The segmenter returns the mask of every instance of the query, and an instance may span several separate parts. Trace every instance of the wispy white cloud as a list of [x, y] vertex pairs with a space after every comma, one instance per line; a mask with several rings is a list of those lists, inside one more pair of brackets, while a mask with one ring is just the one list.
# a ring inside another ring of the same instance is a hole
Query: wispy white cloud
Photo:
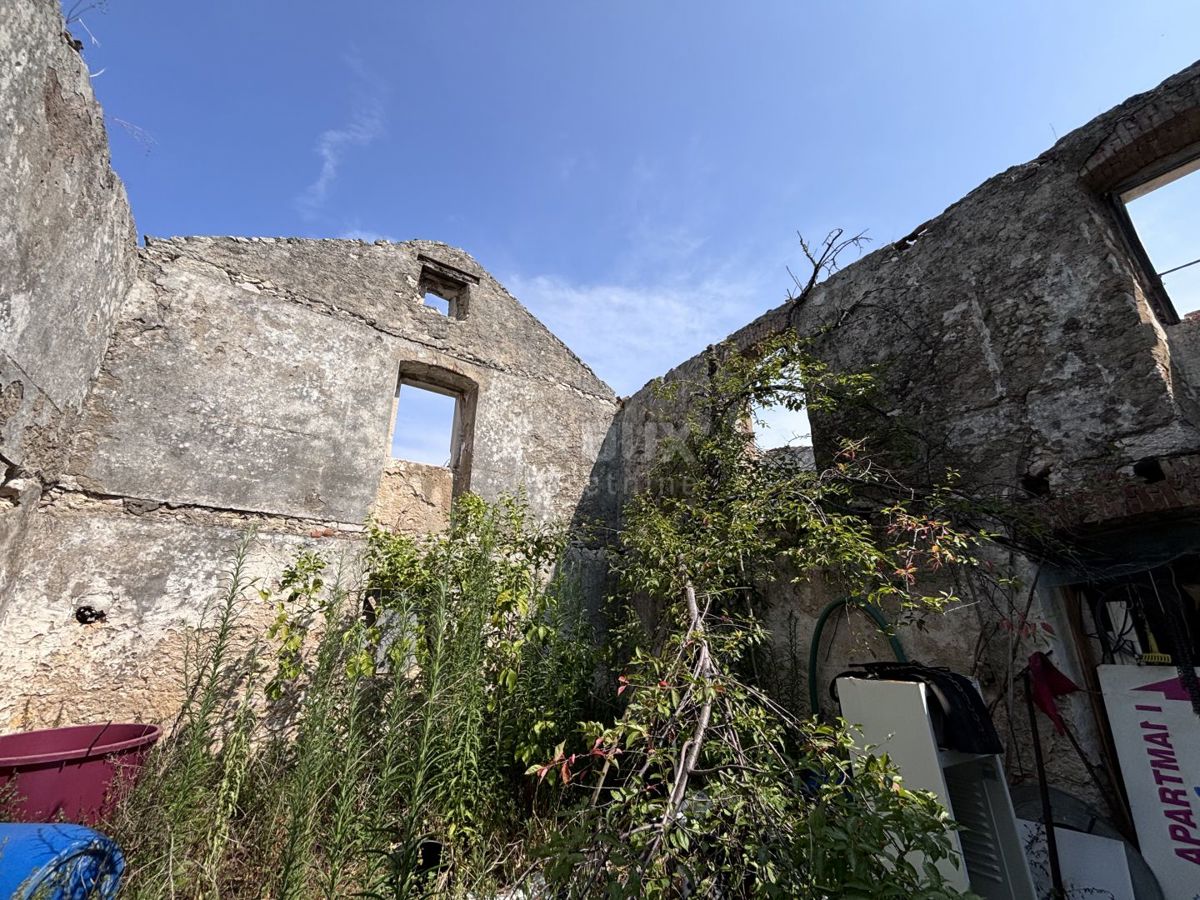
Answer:
[[358, 84], [344, 125], [322, 131], [314, 148], [321, 164], [317, 176], [296, 198], [296, 206], [302, 214], [309, 218], [314, 217], [324, 205], [342, 167], [347, 150], [357, 147], [365, 147], [383, 134], [385, 126], [383, 96], [378, 82], [370, 77], [361, 59], [353, 54], [343, 59]]
[[321, 161], [321, 166], [318, 176], [297, 198], [297, 205], [302, 213], [308, 216], [315, 215], [324, 204], [341, 167], [345, 151], [351, 147], [368, 145], [383, 132], [383, 120], [381, 108], [377, 105], [355, 110], [347, 124], [341, 127], [324, 131], [317, 142], [316, 151]]
[[[752, 248], [713, 238], [722, 231], [724, 209], [703, 199], [716, 172], [702, 145], [693, 142], [669, 159], [640, 154], [633, 157], [624, 178], [612, 185], [620, 200], [624, 244], [611, 256], [603, 278], [585, 280], [560, 273], [504, 272], [502, 280], [525, 305], [620, 394], [628, 395], [785, 300], [789, 283], [784, 263], [793, 257], [789, 242]], [[689, 203], [665, 203], [664, 179], [688, 187]]]
[[758, 279], [717, 270], [692, 277], [668, 276], [642, 284], [614, 283], [577, 284], [556, 276], [509, 276], [506, 283], [519, 299], [620, 394], [626, 395], [732, 332], [762, 311], [782, 301], [782, 293], [766, 291]]

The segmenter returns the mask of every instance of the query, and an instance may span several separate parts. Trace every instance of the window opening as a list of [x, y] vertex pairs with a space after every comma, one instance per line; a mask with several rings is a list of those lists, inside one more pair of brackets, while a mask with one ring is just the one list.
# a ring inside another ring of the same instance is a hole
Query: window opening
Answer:
[[451, 316], [451, 302], [447, 299], [432, 291], [426, 291], [423, 298], [424, 305], [431, 307], [440, 313], [447, 316]]
[[810, 425], [807, 408], [793, 410], [781, 405], [763, 407], [755, 405], [750, 409], [749, 424], [753, 430], [755, 446], [759, 451], [777, 456], [781, 462], [786, 458], [788, 462], [806, 469], [815, 469], [815, 464]]
[[1161, 285], [1175, 313], [1181, 318], [1200, 310], [1200, 170], [1200, 158], [1188, 164], [1122, 193], [1120, 198], [1154, 275]]
[[811, 428], [806, 407], [794, 411], [782, 405], [767, 407], [753, 406], [751, 413], [755, 435], [755, 444], [761, 450], [771, 450], [787, 447], [812, 447]]
[[471, 286], [478, 283], [478, 278], [470, 274], [420, 254], [421, 267], [418, 288], [424, 304], [450, 318], [461, 319], [466, 318], [469, 306]]
[[455, 393], [427, 385], [401, 380], [396, 396], [390, 445], [391, 458], [444, 467], [453, 467], [458, 441], [458, 414], [459, 398]]

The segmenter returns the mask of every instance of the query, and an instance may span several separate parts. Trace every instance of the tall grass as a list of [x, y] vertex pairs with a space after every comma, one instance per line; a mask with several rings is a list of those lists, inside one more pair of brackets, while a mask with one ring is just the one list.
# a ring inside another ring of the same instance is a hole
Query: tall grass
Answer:
[[[365, 552], [365, 575], [350, 584], [316, 554], [301, 554], [274, 586], [252, 584], [246, 574], [252, 535], [239, 547], [225, 589], [189, 646], [187, 700], [173, 729], [153, 755], [144, 776], [104, 826], [125, 849], [129, 867], [124, 896], [195, 898], [481, 895], [513, 881], [559, 798], [553, 787], [534, 792], [524, 770], [585, 718], [593, 667], [593, 641], [575, 591], [556, 567], [564, 546], [564, 534], [532, 525], [519, 498], [490, 505], [470, 496], [457, 503], [449, 533], [420, 540], [373, 531]], [[247, 642], [236, 639], [252, 603], [274, 603], [278, 615], [272, 628]]]

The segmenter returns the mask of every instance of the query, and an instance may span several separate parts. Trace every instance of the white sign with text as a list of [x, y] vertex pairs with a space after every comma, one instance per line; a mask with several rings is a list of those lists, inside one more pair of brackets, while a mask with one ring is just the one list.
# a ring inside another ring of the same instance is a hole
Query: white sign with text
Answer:
[[1142, 855], [1160, 881], [1166, 900], [1200, 900], [1200, 717], [1193, 711], [1190, 700], [1173, 667], [1153, 666], [1105, 665], [1098, 668], [1104, 700], [1130, 802]]

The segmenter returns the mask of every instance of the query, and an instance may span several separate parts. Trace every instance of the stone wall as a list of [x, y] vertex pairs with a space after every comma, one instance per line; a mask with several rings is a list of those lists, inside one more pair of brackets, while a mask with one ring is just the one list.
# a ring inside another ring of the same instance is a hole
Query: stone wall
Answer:
[[[615, 408], [615, 395], [462, 251], [428, 241], [398, 244], [280, 239], [188, 238], [146, 241], [139, 282], [121, 315], [116, 338], [87, 405], [70, 463], [70, 474], [88, 491], [154, 500], [361, 523], [376, 496], [384, 466], [397, 380], [402, 375], [438, 382], [471, 395], [469, 447], [459, 485], [488, 497], [524, 485], [539, 515], [567, 517], [574, 514]], [[431, 264], [459, 272], [471, 281], [469, 307], [463, 319], [445, 315], [421, 302], [421, 272]]]
[[[388, 526], [420, 532], [444, 527], [452, 492], [470, 489], [488, 499], [524, 488], [537, 517], [563, 519], [604, 511], [605, 438], [618, 404], [611, 391], [465, 253], [430, 241], [399, 244], [279, 239], [190, 238], [148, 241], [140, 256], [139, 277], [121, 309], [107, 353], [79, 418], [63, 475], [49, 487], [32, 524], [3, 623], [11, 641], [0, 663], [24, 679], [0, 696], [0, 714], [11, 726], [88, 716], [93, 701], [138, 718], [168, 716], [178, 695], [179, 679], [145, 680], [143, 674], [178, 663], [182, 634], [195, 626], [205, 605], [218, 595], [240, 531], [255, 526], [255, 576], [277, 575], [287, 554], [309, 544], [347, 554], [371, 515]], [[402, 376], [461, 392], [461, 454], [453, 470], [389, 459], [388, 439], [398, 381]], [[450, 317], [421, 302], [433, 270], [465, 287]], [[82, 604], [104, 611], [105, 621], [81, 626], [73, 616]]]
[[133, 278], [135, 264], [133, 224], [123, 187], [111, 169], [103, 114], [93, 95], [88, 71], [63, 27], [56, 0], [1, 0], [0, 5], [0, 171], [0, 462], [54, 474], [61, 464], [62, 436], [80, 407], [105, 350], [116, 310]]
[[[174, 713], [182, 693], [184, 647], [224, 588], [238, 545], [253, 530], [244, 576], [265, 587], [301, 549], [313, 548], [352, 573], [367, 519], [418, 533], [445, 527], [453, 493], [472, 490], [487, 498], [524, 489], [539, 518], [613, 517], [608, 482], [616, 465], [610, 426], [618, 405], [614, 393], [468, 255], [445, 244], [228, 238], [149, 239], [139, 252], [122, 186], [111, 170], [101, 111], [54, 0], [0, 0], [0, 270], [0, 647], [0, 730], [120, 718], [163, 721]], [[455, 458], [450, 469], [388, 458], [393, 408], [400, 379], [454, 392], [460, 398]], [[246, 634], [262, 627], [272, 612], [248, 589], [243, 602]], [[450, 300], [448, 316], [422, 302], [428, 291]]]
[[[886, 441], [897, 464], [915, 478], [934, 478], [948, 468], [960, 472], [969, 491], [1027, 506], [1065, 533], [1084, 538], [1093, 530], [1138, 527], [1150, 518], [1200, 514], [1195, 474], [1200, 463], [1200, 350], [1195, 321], [1178, 322], [1140, 261], [1111, 194], [1200, 148], [1200, 68], [1198, 64], [1071, 133], [1037, 159], [1000, 173], [904, 239], [879, 249], [825, 280], [804, 303], [784, 302], [729, 337], [731, 344], [745, 349], [790, 327], [815, 338], [814, 352], [840, 372], [875, 371], [880, 385], [876, 415], [838, 419], [812, 415], [818, 462], [828, 457], [832, 435], [870, 433]], [[667, 401], [651, 384], [627, 400], [618, 425], [624, 466], [619, 488], [623, 497], [645, 485], [648, 467], [663, 437], [677, 432], [689, 402], [688, 386], [707, 380], [711, 350], [688, 361], [663, 377], [681, 386]], [[1009, 724], [1005, 715], [1006, 687], [980, 667], [979, 638], [997, 628], [996, 616], [980, 605], [967, 604], [930, 620], [928, 631], [907, 630], [900, 636], [912, 658], [982, 675], [988, 699], [1000, 698], [997, 720], [1011, 746], [1028, 745], [1022, 709]], [[1087, 679], [1074, 649], [1064, 595], [1053, 587], [1073, 577], [1018, 558], [1015, 563], [1032, 591], [1032, 619], [1047, 624], [1041, 643], [1080, 684]], [[792, 585], [780, 580], [771, 589], [778, 640], [791, 627], [805, 656], [818, 612], [834, 596], [820, 583]], [[822, 649], [822, 675], [826, 682], [852, 661], [891, 655], [867, 617], [845, 621]], [[1096, 792], [1068, 744], [1056, 738], [1049, 755], [1059, 784], [1086, 797]], [[1101, 756], [1098, 733], [1084, 700], [1066, 703], [1094, 758]], [[1200, 529], [1181, 524], [1193, 547], [1200, 548]], [[1010, 753], [1010, 765], [1029, 766]]]
[[[1121, 140], [1138, 151], [1138, 168], [1146, 164], [1144, 148], [1200, 147], [1200, 68], [1196, 65], [1073, 132], [1037, 159], [996, 176], [907, 237], [854, 262], [819, 285], [805, 304], [783, 303], [728, 337], [731, 344], [746, 348], [789, 327], [815, 336], [818, 355], [842, 372], [876, 371], [881, 389], [877, 403], [908, 440], [906, 463], [921, 475], [956, 468], [976, 489], [1018, 497], [1035, 490], [1065, 518], [1075, 494], [1091, 496], [1098, 481], [1113, 482], [1115, 492], [1145, 485], [1132, 466], [1148, 459], [1168, 460], [1200, 451], [1200, 347], [1195, 320], [1174, 324], [1152, 306], [1147, 276], [1127, 243], [1107, 194], [1114, 183], [1096, 180], [1097, 155], [1119, 175], [1109, 144]], [[665, 405], [648, 386], [627, 400], [620, 426], [623, 495], [639, 487], [662, 434], [671, 434], [681, 420], [687, 390]], [[701, 382], [707, 377], [708, 353], [691, 359], [664, 376], [668, 381]], [[816, 414], [813, 434], [820, 451], [823, 436], [856, 424], [824, 421]], [[1129, 134], [1133, 122], [1154, 132], [1139, 141]], [[1165, 463], [1163, 468], [1182, 471], [1186, 462]]]
[[117, 308], [134, 276], [135, 260], [133, 224], [123, 186], [111, 170], [103, 115], [93, 96], [88, 70], [63, 26], [56, 0], [0, 0], [0, 207], [0, 611], [1, 615], [43, 478], [53, 478], [63, 464], [68, 435], [105, 350]]
[[[817, 345], [820, 355], [841, 371], [879, 370], [884, 393], [881, 403], [890, 418], [912, 425], [917, 463], [934, 470], [952, 464], [981, 485], [1016, 488], [1026, 475], [1047, 481], [1052, 496], [1061, 496], [1148, 457], [1189, 453], [1200, 447], [1198, 388], [1192, 324], [1163, 325], [1151, 307], [1142, 270], [1128, 249], [1105, 193], [1083, 178], [1082, 170], [1095, 149], [1136, 110], [1167, 97], [1186, 97], [1200, 107], [1200, 67], [1193, 67], [1149, 94], [1135, 98], [1066, 137], [1039, 158], [994, 177], [909, 236], [850, 265], [820, 285], [807, 304], [778, 306], [728, 338], [743, 347], [790, 326], [806, 334], [839, 322]], [[648, 418], [670, 422], [674, 415], [650, 416], [653, 400], [645, 389], [630, 400], [622, 436], [626, 447], [644, 445]], [[666, 375], [671, 379], [704, 378], [704, 355]], [[645, 466], [645, 447], [635, 451], [629, 473], [634, 481]], [[818, 447], [822, 436], [819, 418], [814, 424]], [[1200, 143], [1200, 126], [1190, 136]]]

